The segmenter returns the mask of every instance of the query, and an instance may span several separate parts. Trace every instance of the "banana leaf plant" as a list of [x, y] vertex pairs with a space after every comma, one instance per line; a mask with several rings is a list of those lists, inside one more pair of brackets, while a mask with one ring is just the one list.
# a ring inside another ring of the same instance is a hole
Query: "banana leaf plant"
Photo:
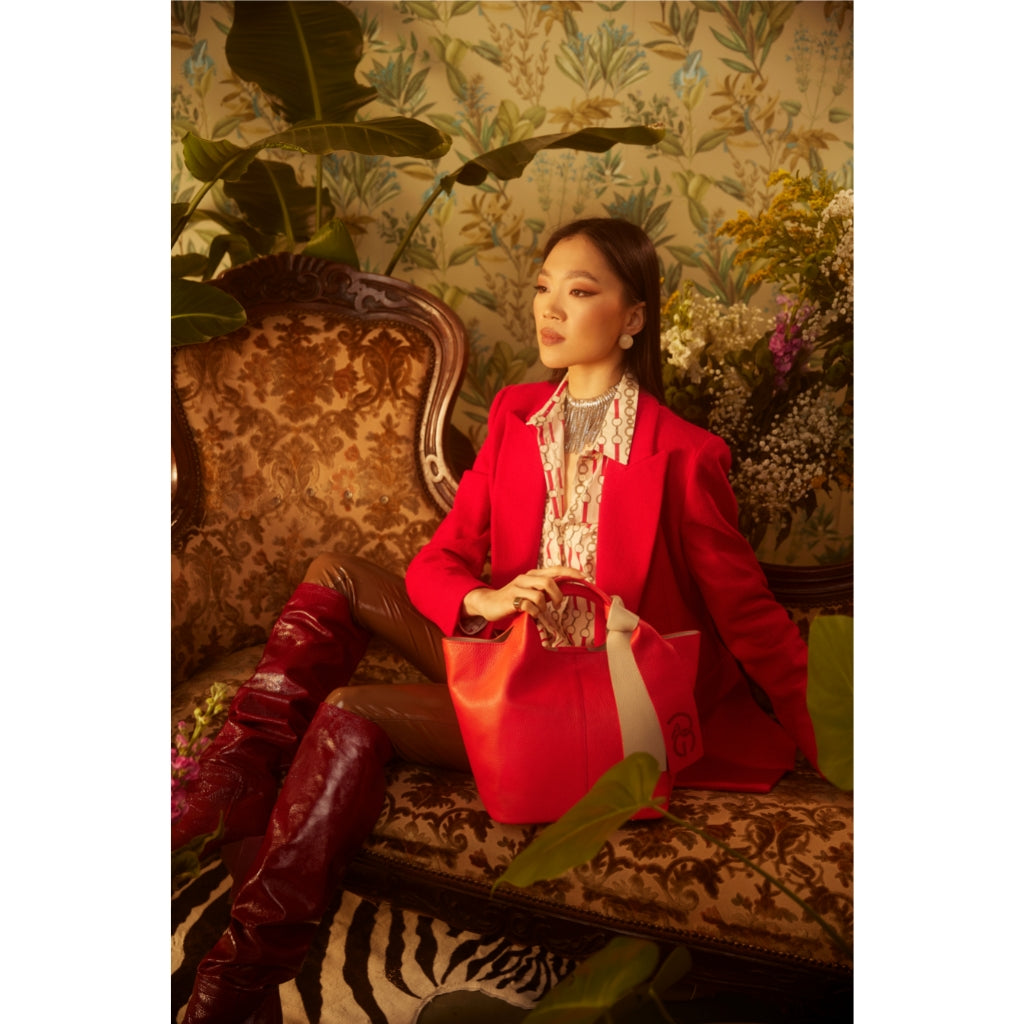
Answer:
[[[358, 255], [345, 225], [335, 215], [323, 182], [323, 156], [346, 150], [366, 155], [415, 157], [435, 161], [450, 151], [451, 137], [430, 125], [406, 116], [356, 120], [353, 113], [376, 97], [376, 89], [356, 82], [354, 73], [363, 53], [362, 30], [357, 18], [342, 4], [314, 2], [256, 2], [241, 0], [234, 5], [234, 19], [224, 48], [234, 74], [258, 85], [288, 127], [245, 147], [188, 133], [182, 139], [185, 167], [202, 185], [188, 203], [172, 204], [172, 247], [192, 220], [205, 217], [225, 230], [214, 238], [207, 254], [172, 255], [172, 345], [198, 343], [244, 324], [244, 312], [236, 301], [207, 283], [227, 255], [234, 264], [284, 247], [359, 267]], [[558, 147], [603, 153], [617, 143], [654, 145], [665, 135], [660, 127], [629, 126], [618, 128], [595, 128], [523, 140], [474, 157], [443, 178], [415, 217], [385, 271], [390, 275], [427, 211], [442, 192], [450, 192], [456, 184], [479, 185], [491, 174], [503, 181], [520, 176], [537, 152]], [[301, 187], [290, 164], [260, 158], [263, 150], [286, 150], [316, 157], [315, 186]], [[240, 211], [238, 218], [199, 207], [217, 181]]]
[[[172, 248], [196, 214], [214, 221], [227, 232], [215, 239], [206, 258], [188, 254], [172, 258], [172, 345], [197, 343], [240, 326], [246, 320], [240, 304], [204, 281], [212, 277], [226, 253], [236, 263], [281, 246], [312, 242], [311, 253], [351, 263], [356, 257], [347, 233], [329, 218], [333, 212], [322, 184], [323, 156], [343, 149], [369, 155], [409, 156], [435, 159], [449, 150], [451, 138], [424, 122], [402, 117], [356, 120], [354, 114], [377, 96], [376, 89], [356, 81], [355, 72], [363, 53], [363, 35], [358, 19], [342, 4], [311, 2], [241, 2], [235, 3], [233, 21], [225, 43], [226, 58], [236, 76], [258, 85], [279, 117], [289, 126], [244, 148], [225, 140], [206, 140], [189, 133], [183, 138], [185, 166], [202, 185], [188, 203], [172, 204]], [[316, 156], [315, 187], [300, 187], [290, 164], [259, 158], [264, 150], [290, 150]], [[237, 218], [199, 209], [204, 198], [219, 180], [242, 214]]]
[[450, 194], [456, 184], [481, 185], [490, 174], [502, 181], [518, 178], [538, 152], [549, 149], [569, 149], [597, 153], [605, 152], [617, 144], [654, 145], [661, 141], [665, 133], [664, 127], [655, 125], [636, 125], [610, 128], [590, 128], [523, 139], [484, 153], [463, 163], [456, 171], [443, 177], [415, 216], [395, 252], [385, 272], [389, 276], [426, 213], [442, 192]]

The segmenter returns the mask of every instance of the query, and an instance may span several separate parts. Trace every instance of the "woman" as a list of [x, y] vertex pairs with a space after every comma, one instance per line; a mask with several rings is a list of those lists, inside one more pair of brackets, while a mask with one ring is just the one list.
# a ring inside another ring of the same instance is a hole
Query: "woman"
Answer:
[[[587, 577], [663, 633], [699, 629], [702, 648], [695, 691], [705, 754], [676, 777], [677, 785], [766, 790], [792, 765], [796, 745], [816, 763], [816, 745], [806, 705], [806, 648], [782, 608], [774, 601], [750, 547], [736, 529], [737, 507], [727, 479], [729, 456], [725, 442], [677, 417], [661, 403], [659, 271], [654, 247], [643, 231], [625, 221], [603, 218], [577, 221], [557, 231], [547, 243], [537, 281], [534, 314], [541, 359], [561, 380], [506, 388], [496, 397], [480, 455], [460, 483], [452, 511], [410, 565], [405, 582], [359, 558], [316, 558], [274, 628], [256, 672], [234, 700], [227, 723], [204, 757], [188, 811], [176, 826], [173, 846], [215, 829], [223, 811], [225, 842], [261, 836], [251, 863], [239, 869], [229, 929], [199, 967], [186, 1022], [280, 1021], [277, 986], [297, 973], [320, 917], [345, 865], [373, 828], [383, 801], [385, 764], [393, 754], [422, 763], [469, 768], [447, 689], [439, 684], [345, 687], [373, 633], [386, 637], [434, 683], [444, 683], [443, 635], [494, 635], [521, 609], [535, 618], [548, 644], [586, 643], [594, 621], [589, 604], [561, 597], [557, 576]], [[767, 693], [781, 728], [752, 699], [747, 674]]]

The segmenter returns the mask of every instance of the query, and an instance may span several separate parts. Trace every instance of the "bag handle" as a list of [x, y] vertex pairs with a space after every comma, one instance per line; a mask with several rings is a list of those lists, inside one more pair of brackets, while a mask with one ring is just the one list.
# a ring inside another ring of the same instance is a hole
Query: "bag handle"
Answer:
[[584, 599], [601, 611], [599, 615], [595, 617], [595, 626], [599, 626], [599, 633], [595, 637], [593, 642], [595, 646], [599, 646], [606, 639], [607, 629], [607, 618], [613, 598], [606, 593], [594, 583], [573, 577], [559, 576], [554, 578], [563, 596], [573, 596]]
[[611, 604], [611, 597], [595, 584], [589, 581], [567, 576], [555, 576], [554, 580], [563, 594], [571, 594], [588, 600], [595, 604], [600, 603], [607, 605]]
[[618, 595], [610, 597], [593, 583], [570, 577], [555, 577], [562, 595], [571, 594], [601, 605], [609, 669], [621, 732], [624, 757], [639, 751], [650, 753], [656, 759], [661, 770], [667, 770], [667, 753], [660, 721], [634, 655], [631, 639], [640, 622], [639, 616], [628, 610]]

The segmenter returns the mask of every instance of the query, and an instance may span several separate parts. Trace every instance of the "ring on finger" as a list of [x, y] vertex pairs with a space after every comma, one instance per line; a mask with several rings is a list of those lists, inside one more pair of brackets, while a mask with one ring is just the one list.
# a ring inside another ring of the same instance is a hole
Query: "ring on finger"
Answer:
[[513, 606], [516, 612], [520, 612], [524, 598], [520, 596], [516, 596], [513, 600]]

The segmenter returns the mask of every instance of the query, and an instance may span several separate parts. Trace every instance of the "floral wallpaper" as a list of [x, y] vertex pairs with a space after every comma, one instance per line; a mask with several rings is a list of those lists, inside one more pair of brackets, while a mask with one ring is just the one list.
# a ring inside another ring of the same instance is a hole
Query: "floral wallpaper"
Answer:
[[[357, 76], [378, 93], [359, 116], [408, 115], [431, 123], [452, 137], [452, 149], [437, 161], [368, 157], [346, 152], [326, 158], [325, 183], [336, 213], [352, 233], [363, 270], [383, 273], [408, 224], [440, 177], [474, 156], [521, 138], [588, 127], [660, 123], [666, 134], [656, 147], [618, 145], [603, 155], [553, 149], [539, 153], [518, 179], [457, 186], [433, 204], [393, 273], [443, 298], [466, 324], [471, 346], [469, 369], [455, 414], [455, 424], [480, 445], [491, 399], [500, 386], [545, 375], [535, 355], [531, 311], [536, 250], [553, 227], [581, 215], [621, 215], [643, 225], [658, 246], [666, 299], [684, 284], [728, 306], [743, 302], [774, 316], [777, 287], [757, 282], [737, 259], [738, 243], [719, 228], [744, 210], [755, 217], [767, 209], [778, 188], [768, 183], [773, 172], [825, 173], [837, 189], [853, 188], [853, 4], [848, 2], [360, 2], [345, 3], [363, 25], [364, 52]], [[188, 201], [198, 189], [182, 160], [181, 138], [186, 131], [243, 146], [278, 129], [273, 111], [256, 86], [233, 75], [223, 52], [234, 9], [231, 2], [176, 2], [171, 4], [172, 201]], [[207, 219], [189, 227], [174, 251], [205, 250], [216, 229]], [[313, 158], [277, 153], [292, 163], [301, 184], [312, 184]], [[219, 185], [204, 200], [209, 207], [230, 205]]]

